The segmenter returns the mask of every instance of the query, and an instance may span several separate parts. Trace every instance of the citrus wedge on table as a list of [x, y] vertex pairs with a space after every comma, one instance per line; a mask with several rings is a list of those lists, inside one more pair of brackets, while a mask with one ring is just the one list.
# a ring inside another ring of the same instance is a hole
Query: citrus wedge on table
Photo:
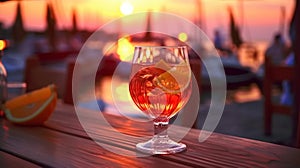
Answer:
[[47, 120], [54, 110], [56, 105], [57, 97], [56, 87], [53, 85], [49, 85], [49, 86], [36, 90], [9, 100], [5, 103], [5, 110], [4, 108], [5, 114], [7, 119], [13, 123], [23, 125], [41, 125]]

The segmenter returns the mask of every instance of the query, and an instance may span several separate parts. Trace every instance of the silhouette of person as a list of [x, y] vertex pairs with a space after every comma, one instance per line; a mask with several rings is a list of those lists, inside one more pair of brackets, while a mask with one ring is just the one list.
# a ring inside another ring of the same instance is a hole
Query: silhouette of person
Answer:
[[228, 48], [225, 45], [225, 40], [222, 36], [219, 30], [215, 30], [214, 33], [214, 42], [213, 40], [215, 48], [225, 54], [229, 54], [233, 52]]
[[220, 32], [217, 30], [215, 30], [214, 33], [214, 44], [216, 49], [223, 50], [223, 38], [221, 36]]
[[281, 34], [278, 33], [274, 35], [274, 38], [272, 43], [267, 49], [265, 52], [265, 56], [270, 58], [271, 62], [276, 65], [281, 64], [284, 62], [287, 52], [287, 47], [283, 39], [282, 38]]

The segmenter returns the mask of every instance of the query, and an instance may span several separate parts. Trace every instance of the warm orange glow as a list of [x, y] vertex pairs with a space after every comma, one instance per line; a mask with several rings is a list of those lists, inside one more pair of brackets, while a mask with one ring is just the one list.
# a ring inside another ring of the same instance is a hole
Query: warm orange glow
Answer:
[[[54, 7], [58, 28], [69, 28], [72, 24], [71, 18], [73, 9], [75, 9], [78, 14], [78, 27], [93, 30], [108, 22], [125, 14], [135, 13], [148, 11], [150, 10], [155, 12], [158, 11], [171, 13], [192, 21], [202, 18], [203, 30], [207, 33], [209, 37], [213, 37], [213, 33], [214, 29], [218, 28], [223, 30], [223, 34], [228, 34], [228, 27], [229, 22], [227, 9], [228, 5], [232, 7], [237, 23], [243, 22], [242, 32], [245, 38], [251, 36], [253, 40], [270, 40], [275, 31], [278, 31], [280, 14], [280, 7], [282, 6], [286, 7], [285, 35], [287, 33], [288, 23], [292, 15], [294, 2], [293, 0], [284, 1], [282, 0], [244, 1], [243, 3], [244, 9], [243, 14], [241, 14], [241, 3], [237, 0], [230, 0], [226, 1], [218, 0], [202, 0], [200, 6], [196, 0], [177, 1], [167, 0], [162, 1], [160, 0], [142, 1], [132, 0], [116, 0], [112, 1], [100, 0], [87, 0], [65, 1], [51, 1]], [[25, 29], [31, 29], [40, 30], [46, 27], [45, 15], [46, 11], [46, 5], [47, 1], [21, 1], [22, 10]], [[12, 25], [16, 13], [15, 11], [17, 3], [16, 1], [10, 1], [8, 2], [0, 3], [0, 22], [4, 22], [4, 27], [6, 28]], [[167, 26], [167, 20], [161, 19], [162, 25]], [[242, 22], [242, 15], [244, 19]]]
[[0, 40], [0, 50], [4, 50], [6, 47], [6, 41], [4, 40]]
[[134, 50], [134, 47], [130, 42], [128, 38], [124, 37], [118, 40], [118, 45], [117, 52], [120, 57], [120, 60], [123, 61], [131, 61], [131, 57], [129, 57], [133, 54]]

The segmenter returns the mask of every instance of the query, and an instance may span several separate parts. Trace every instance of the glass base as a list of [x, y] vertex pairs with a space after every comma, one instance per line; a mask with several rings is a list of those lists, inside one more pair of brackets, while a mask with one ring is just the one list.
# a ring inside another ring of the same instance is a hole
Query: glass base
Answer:
[[168, 136], [164, 137], [155, 136], [150, 140], [146, 142], [140, 143], [139, 142], [136, 146], [137, 150], [148, 154], [172, 154], [184, 151], [185, 149], [186, 151], [186, 145], [182, 143], [178, 143], [168, 138]]

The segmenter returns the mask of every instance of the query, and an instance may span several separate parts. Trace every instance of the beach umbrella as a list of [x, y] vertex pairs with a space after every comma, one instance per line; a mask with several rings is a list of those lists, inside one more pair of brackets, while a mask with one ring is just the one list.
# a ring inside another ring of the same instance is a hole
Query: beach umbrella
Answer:
[[295, 118], [294, 116], [295, 121], [294, 128], [295, 136], [297, 137], [296, 144], [297, 147], [300, 147], [300, 123], [299, 125], [300, 119], [300, 114], [299, 116], [300, 108], [300, 103], [299, 105], [300, 99], [300, 80], [299, 76], [300, 68], [300, 48], [298, 47], [300, 43], [300, 0], [296, 0], [294, 13], [291, 22], [289, 32], [291, 39], [293, 47], [293, 51], [295, 55], [295, 74], [294, 72], [295, 77], [295, 81], [294, 85], [297, 86], [293, 88], [295, 88], [295, 98], [294, 102], [295, 108]]
[[74, 9], [73, 8], [72, 19], [72, 34], [75, 35], [78, 31], [77, 16], [76, 10]]
[[241, 48], [240, 47], [243, 42], [243, 41], [240, 35], [240, 31], [239, 27], [236, 23], [233, 15], [232, 9], [230, 6], [228, 9], [230, 21], [230, 34], [232, 42], [237, 48]]
[[148, 12], [147, 17], [146, 28], [146, 32], [144, 38], [144, 40], [149, 41], [152, 39], [151, 29], [152, 25], [151, 18], [152, 20], [151, 13], [152, 12]]
[[48, 43], [49, 43], [51, 49], [54, 51], [56, 50], [56, 20], [53, 8], [51, 3], [48, 3], [47, 6], [46, 19], [47, 25], [46, 30], [46, 34], [48, 39]]
[[136, 43], [142, 42], [151, 43], [157, 43], [161, 45], [164, 45], [164, 38], [160, 36], [154, 36], [160, 34], [158, 33], [153, 33], [152, 30], [152, 21], [151, 11], [148, 11], [146, 17], [146, 19], [145, 32], [141, 34], [138, 34], [131, 36], [131, 42]]
[[298, 8], [300, 8], [296, 5], [299, 3], [299, 0], [295, 0], [296, 2], [295, 9], [294, 7], [294, 12], [291, 19], [289, 27], [289, 36], [293, 46], [294, 45], [296, 44], [296, 31], [297, 33], [296, 29], [297, 31], [296, 25], [297, 27], [297, 22], [300, 17], [299, 18], [300, 12]]
[[26, 34], [23, 23], [23, 19], [22, 14], [21, 5], [19, 1], [17, 5], [16, 16], [14, 22], [12, 26], [12, 34], [13, 42], [17, 45], [22, 42]]

